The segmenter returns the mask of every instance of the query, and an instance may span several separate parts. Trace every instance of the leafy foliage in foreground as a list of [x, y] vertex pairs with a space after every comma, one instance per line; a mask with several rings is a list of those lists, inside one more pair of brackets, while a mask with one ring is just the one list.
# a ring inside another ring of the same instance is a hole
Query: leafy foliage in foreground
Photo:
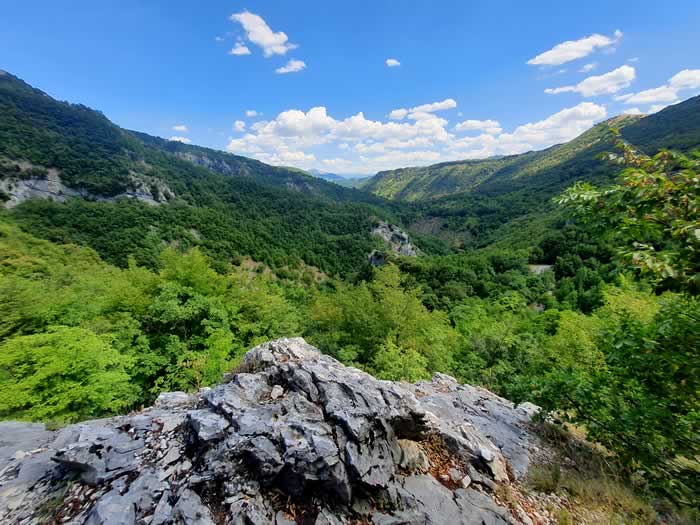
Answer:
[[621, 184], [600, 190], [587, 183], [578, 183], [564, 193], [558, 200], [559, 204], [571, 207], [578, 216], [597, 225], [599, 230], [614, 232], [619, 243], [623, 245], [621, 255], [624, 260], [655, 280], [661, 285], [684, 289], [692, 293], [700, 293], [700, 156], [694, 160], [665, 150], [652, 158], [637, 152], [622, 141], [619, 146], [623, 151], [622, 161], [627, 167], [621, 175]]

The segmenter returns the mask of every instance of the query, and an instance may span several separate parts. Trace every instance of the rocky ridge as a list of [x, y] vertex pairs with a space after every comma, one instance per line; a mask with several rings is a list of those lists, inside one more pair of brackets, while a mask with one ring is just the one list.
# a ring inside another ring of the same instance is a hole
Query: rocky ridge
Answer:
[[528, 404], [517, 406], [485, 390], [459, 384], [452, 378], [438, 373], [432, 380], [411, 384], [382, 381], [324, 355], [300, 338], [269, 342], [248, 351], [239, 370], [217, 386], [192, 395], [180, 392], [161, 394], [154, 406], [130, 415], [75, 424], [52, 432], [35, 423], [0, 423], [0, 523], [170, 524], [351, 524], [486, 524], [533, 523], [525, 509], [500, 506], [495, 495], [500, 485], [515, 483], [527, 473], [531, 461], [542, 449], [528, 422], [537, 408]]

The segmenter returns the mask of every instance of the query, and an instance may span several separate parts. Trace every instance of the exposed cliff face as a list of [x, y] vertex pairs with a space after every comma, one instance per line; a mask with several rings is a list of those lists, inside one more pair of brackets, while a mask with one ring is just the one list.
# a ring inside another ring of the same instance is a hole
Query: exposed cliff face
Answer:
[[[194, 164], [224, 175], [257, 178], [254, 172], [248, 164], [229, 162], [220, 158], [212, 158], [204, 154], [197, 154], [191, 151], [185, 152], [177, 152], [176, 156]], [[289, 169], [284, 168], [280, 170], [285, 188], [292, 191], [297, 191], [308, 194], [313, 194], [318, 193], [318, 189], [302, 176], [300, 171], [292, 173]], [[266, 182], [274, 182], [269, 180]], [[277, 182], [279, 186], [279, 179]]]
[[153, 205], [157, 205], [175, 197], [171, 189], [163, 182], [155, 178], [136, 175], [130, 177], [131, 187], [128, 191], [112, 197], [105, 197], [92, 194], [86, 191], [66, 186], [62, 181], [59, 170], [47, 168], [45, 177], [8, 177], [0, 179], [0, 191], [8, 197], [4, 204], [4, 208], [12, 208], [27, 200], [34, 199], [51, 199], [58, 202], [64, 202], [67, 198], [77, 197], [97, 201], [113, 201], [123, 198], [135, 199]]
[[378, 524], [478, 524], [532, 523], [523, 509], [501, 507], [494, 498], [494, 488], [524, 476], [539, 444], [528, 423], [536, 407], [528, 405], [518, 407], [482, 389], [459, 385], [444, 374], [413, 385], [379, 380], [324, 355], [301, 339], [283, 339], [258, 346], [246, 355], [241, 371], [219, 386], [191, 395], [180, 393], [161, 394], [155, 406], [129, 416], [86, 422], [48, 433], [40, 424], [0, 423], [0, 522], [9, 523], [63, 522], [97, 524], [233, 523], [268, 524], [308, 523], [313, 524], [373, 523]]

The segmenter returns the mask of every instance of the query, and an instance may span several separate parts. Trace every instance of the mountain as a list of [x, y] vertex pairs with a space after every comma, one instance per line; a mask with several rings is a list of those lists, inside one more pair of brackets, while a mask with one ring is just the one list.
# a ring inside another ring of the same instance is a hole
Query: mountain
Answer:
[[334, 183], [343, 186], [356, 188], [363, 184], [371, 176], [365, 175], [356, 175], [342, 176], [334, 173], [324, 172], [314, 169], [310, 169], [309, 173], [314, 176]]
[[222, 267], [230, 261], [249, 256], [276, 268], [310, 265], [331, 273], [355, 271], [366, 263], [367, 254], [380, 245], [370, 233], [377, 219], [392, 221], [396, 207], [371, 194], [333, 184], [294, 169], [271, 166], [255, 160], [212, 149], [170, 141], [117, 127], [99, 112], [79, 104], [60, 102], [7, 72], [0, 75], [0, 199], [13, 206], [9, 216], [21, 226], [46, 239], [89, 245], [108, 261], [123, 266], [131, 254], [142, 264], [153, 266], [163, 243], [182, 247], [199, 246]]
[[171, 141], [141, 133], [122, 129], [110, 122], [103, 114], [82, 105], [56, 101], [46, 94], [4, 71], [0, 77], [0, 156], [10, 159], [21, 159], [40, 166], [61, 168], [61, 180], [69, 187], [84, 190], [100, 196], [115, 196], [133, 186], [137, 181], [153, 177], [163, 179], [182, 169], [182, 160], [228, 176], [245, 178], [261, 184], [295, 190], [306, 194], [338, 201], [357, 202], [380, 202], [358, 191], [339, 187], [295, 169], [271, 166], [256, 160], [208, 148]]
[[649, 154], [654, 153], [660, 149], [668, 149], [686, 152], [700, 147], [700, 95], [668, 107], [663, 110], [639, 120], [633, 125], [626, 127], [623, 131], [624, 138], [637, 147]]
[[663, 148], [672, 148], [687, 152], [700, 146], [700, 97], [695, 97], [648, 116], [617, 116], [597, 125], [567, 143], [517, 155], [443, 163], [424, 167], [404, 168], [380, 172], [363, 185], [362, 189], [396, 202], [412, 203], [404, 220], [409, 229], [438, 237], [456, 247], [476, 248], [496, 244], [529, 248], [538, 243], [548, 229], [553, 228], [558, 219], [550, 200], [579, 179], [605, 185], [613, 180], [620, 168], [603, 159], [603, 153], [615, 152], [615, 136], [610, 132], [611, 128], [619, 129], [624, 139], [651, 155]]
[[345, 180], [345, 178], [339, 175], [333, 173], [327, 172], [322, 172], [316, 169], [312, 169], [308, 171], [312, 176], [335, 183], [339, 183]]
[[499, 195], [525, 188], [537, 192], [553, 193], [580, 179], [596, 179], [610, 167], [598, 157], [601, 153], [614, 150], [614, 137], [608, 132], [611, 127], [618, 128], [626, 140], [648, 153], [653, 153], [663, 148], [687, 151], [700, 145], [700, 95], [649, 116], [618, 116], [599, 124], [567, 143], [553, 146], [544, 150], [480, 160], [455, 161], [423, 167], [403, 168], [379, 172], [361, 187], [365, 190], [389, 199], [408, 201], [434, 200], [457, 194]]
[[566, 185], [570, 179], [591, 174], [601, 164], [595, 156], [613, 146], [613, 140], [608, 133], [609, 126], [624, 127], [638, 120], [638, 117], [629, 116], [611, 119], [596, 126], [569, 142], [539, 151], [532, 151], [521, 154], [483, 159], [447, 162], [424, 167], [411, 167], [379, 172], [364, 185], [363, 189], [385, 198], [408, 201], [429, 200], [464, 193], [497, 194], [507, 192], [526, 185], [532, 188], [554, 183], [558, 186]]

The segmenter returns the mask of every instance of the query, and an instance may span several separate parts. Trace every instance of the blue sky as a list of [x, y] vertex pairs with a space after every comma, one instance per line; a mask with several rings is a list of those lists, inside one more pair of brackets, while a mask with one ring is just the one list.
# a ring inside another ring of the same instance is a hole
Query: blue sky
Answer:
[[349, 174], [370, 173], [383, 169], [538, 149], [572, 138], [596, 122], [625, 111], [646, 113], [700, 93], [700, 2], [594, 1], [581, 2], [463, 1], [246, 1], [72, 0], [68, 2], [12, 2], [4, 6], [0, 26], [0, 66], [55, 97], [95, 107], [123, 127], [234, 152], [268, 162]]

